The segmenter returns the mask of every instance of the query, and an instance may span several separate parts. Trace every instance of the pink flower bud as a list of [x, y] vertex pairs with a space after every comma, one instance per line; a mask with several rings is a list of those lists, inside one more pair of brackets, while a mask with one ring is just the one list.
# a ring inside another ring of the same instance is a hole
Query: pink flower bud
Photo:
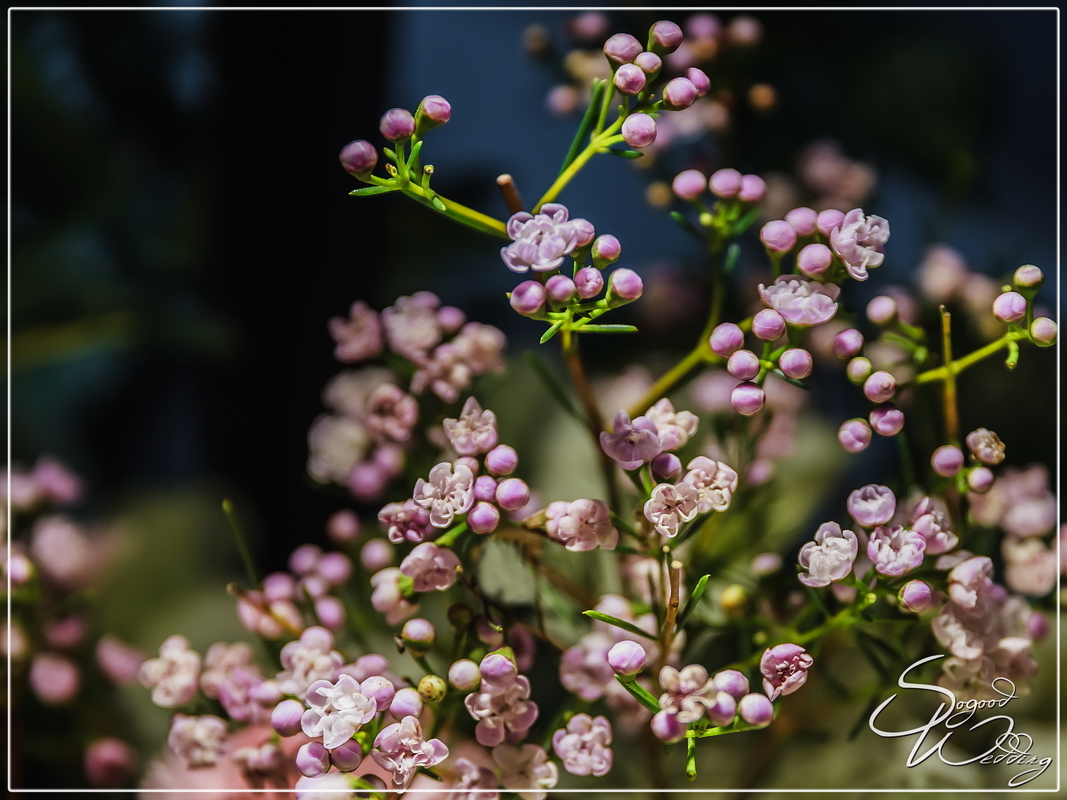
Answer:
[[330, 552], [323, 555], [319, 561], [317, 567], [317, 573], [331, 585], [335, 586], [346, 582], [351, 574], [352, 565], [348, 557], [342, 553], [336, 552]]
[[330, 758], [333, 766], [341, 772], [351, 772], [357, 769], [361, 764], [363, 757], [362, 745], [354, 739], [350, 739], [330, 751]]
[[846, 374], [850, 381], [855, 384], [861, 384], [872, 374], [873, 366], [868, 359], [861, 357], [857, 357], [850, 360], [846, 368]]
[[711, 348], [717, 355], [726, 358], [743, 346], [744, 340], [744, 335], [740, 327], [733, 323], [722, 323], [713, 330], [709, 342]]
[[930, 586], [921, 580], [911, 580], [900, 589], [898, 596], [901, 606], [907, 611], [914, 613], [921, 613], [936, 605], [936, 599]]
[[1027, 306], [1026, 299], [1020, 294], [1016, 292], [1004, 292], [993, 301], [993, 313], [996, 319], [1005, 324], [1017, 322], [1025, 317]]
[[379, 496], [390, 478], [381, 467], [373, 462], [366, 462], [355, 466], [347, 481], [347, 486], [350, 492], [358, 499], [365, 501], [373, 500]]
[[786, 327], [785, 319], [775, 309], [762, 309], [753, 317], [752, 328], [753, 334], [763, 341], [772, 342], [779, 338], [785, 333]]
[[477, 665], [471, 659], [462, 659], [454, 662], [450, 667], [448, 673], [449, 683], [455, 688], [461, 691], [470, 691], [478, 687], [481, 681], [481, 673]]
[[883, 436], [895, 436], [903, 427], [905, 419], [902, 411], [895, 405], [891, 403], [877, 405], [869, 414], [869, 421], [873, 430]]
[[684, 737], [686, 729], [686, 725], [678, 721], [676, 716], [665, 711], [661, 711], [655, 714], [651, 722], [651, 728], [655, 736], [662, 741], [666, 743], [671, 743], [679, 741]]
[[869, 446], [872, 438], [872, 432], [866, 421], [861, 419], [852, 419], [844, 422], [839, 428], [838, 437], [839, 442], [846, 451], [853, 453], [861, 452]]
[[812, 235], [816, 229], [817, 212], [810, 208], [804, 207], [799, 207], [793, 209], [786, 213], [785, 219], [799, 236], [805, 236]]
[[269, 603], [293, 599], [296, 589], [296, 582], [291, 574], [283, 572], [269, 574], [264, 577], [262, 585], [264, 597]]
[[747, 174], [742, 176], [741, 185], [737, 195], [738, 199], [746, 203], [757, 203], [761, 201], [765, 195], [767, 187], [765, 182], [760, 176], [753, 174]]
[[466, 467], [471, 470], [472, 474], [477, 475], [480, 468], [478, 461], [474, 456], [459, 456], [453, 463], [453, 468], [461, 465]]
[[822, 273], [830, 266], [833, 257], [831, 251], [825, 244], [813, 243], [807, 245], [798, 252], [797, 259], [797, 269], [802, 273], [808, 276], [813, 277]]
[[95, 788], [121, 788], [128, 782], [133, 773], [136, 757], [134, 749], [121, 740], [113, 738], [104, 738], [94, 742], [87, 748], [84, 760], [84, 768], [88, 782]]
[[952, 477], [959, 473], [964, 464], [964, 456], [960, 448], [953, 445], [945, 445], [936, 449], [931, 458], [931, 466], [937, 474], [946, 477]]
[[620, 305], [639, 299], [643, 292], [643, 282], [638, 274], [628, 268], [621, 268], [613, 271], [609, 277], [609, 282], [607, 295], [608, 303], [613, 306]]
[[576, 291], [576, 287], [572, 279], [562, 274], [557, 274], [549, 278], [545, 285], [545, 292], [549, 300], [558, 305], [565, 306], [575, 297]]
[[779, 360], [779, 367], [786, 376], [795, 379], [802, 379], [807, 377], [811, 374], [813, 367], [813, 359], [811, 353], [801, 348], [791, 348], [783, 352]]
[[708, 77], [704, 71], [695, 67], [691, 67], [686, 70], [685, 77], [693, 84], [697, 91], [699, 97], [703, 97], [710, 89], [711, 84]]
[[968, 489], [977, 494], [983, 494], [989, 491], [993, 484], [995, 479], [994, 473], [986, 467], [982, 466], [978, 466], [970, 470], [967, 476]]
[[380, 675], [372, 675], [362, 682], [360, 686], [360, 692], [369, 698], [375, 700], [377, 709], [381, 711], [389, 708], [396, 691], [392, 681]]
[[444, 124], [450, 120], [451, 112], [451, 106], [449, 102], [439, 95], [428, 95], [421, 101], [415, 115], [416, 123], [416, 128], [420, 136], [427, 131]]
[[517, 679], [518, 671], [515, 662], [504, 653], [493, 652], [486, 655], [482, 660], [479, 666], [483, 680], [496, 687], [508, 687]]
[[379, 127], [381, 134], [387, 139], [394, 142], [407, 140], [415, 133], [415, 119], [409, 111], [401, 108], [394, 108], [386, 112], [381, 119]]
[[574, 279], [578, 296], [583, 299], [591, 299], [600, 293], [604, 286], [604, 280], [600, 271], [593, 267], [584, 267], [577, 272]]
[[623, 640], [612, 646], [608, 653], [608, 664], [616, 674], [624, 678], [632, 678], [644, 669], [646, 658], [645, 649], [639, 644], [631, 640]]
[[500, 513], [496, 506], [488, 502], [477, 502], [468, 515], [467, 521], [471, 530], [478, 534], [487, 534], [492, 532], [498, 527], [500, 520]]
[[760, 727], [766, 727], [773, 719], [774, 711], [772, 702], [764, 695], [759, 693], [751, 693], [742, 697], [738, 704], [738, 711], [742, 719], [749, 724]]
[[324, 774], [330, 768], [330, 758], [329, 753], [320, 741], [312, 741], [301, 746], [298, 750], [295, 757], [295, 765], [302, 775], [309, 777], [316, 777]]
[[618, 33], [609, 38], [603, 46], [603, 51], [609, 59], [619, 64], [631, 63], [644, 49], [639, 41], [631, 35], [623, 33]]
[[759, 412], [763, 407], [765, 400], [764, 390], [759, 385], [749, 382], [743, 382], [733, 389], [731, 396], [731, 403], [738, 412], [746, 416], [751, 416]]
[[414, 618], [408, 620], [404, 625], [401, 632], [401, 638], [407, 648], [416, 656], [422, 656], [432, 648], [436, 640], [436, 631], [433, 625], [427, 620], [420, 618]]
[[1051, 319], [1047, 317], [1039, 317], [1033, 320], [1030, 329], [1030, 334], [1035, 344], [1039, 346], [1050, 346], [1056, 343], [1057, 335], [1057, 324]]
[[681, 77], [670, 80], [663, 90], [662, 96], [664, 107], [673, 110], [681, 110], [692, 106], [699, 96], [696, 86], [687, 78]]
[[498, 476], [503, 476], [511, 474], [517, 468], [518, 458], [516, 451], [511, 447], [507, 445], [499, 445], [486, 454], [485, 461], [487, 470], [492, 474]]
[[714, 705], [708, 706], [706, 714], [713, 725], [720, 726], [725, 726], [731, 724], [735, 719], [737, 712], [737, 701], [728, 692], [720, 691], [716, 693]]
[[510, 304], [513, 309], [524, 316], [535, 317], [543, 314], [545, 301], [544, 287], [537, 280], [529, 280], [521, 283], [511, 292]]
[[631, 113], [624, 121], [621, 130], [625, 142], [631, 147], [640, 148], [647, 146], [655, 141], [657, 133], [655, 120], [647, 114], [641, 113]]
[[587, 247], [593, 240], [595, 236], [595, 228], [592, 223], [587, 220], [582, 218], [570, 220], [571, 227], [577, 232], [577, 248]]
[[520, 509], [528, 503], [530, 498], [530, 491], [528, 486], [523, 480], [516, 478], [508, 478], [499, 483], [496, 493], [496, 502], [503, 510], [512, 511]]
[[741, 173], [734, 169], [727, 168], [718, 170], [712, 174], [709, 180], [709, 188], [712, 193], [724, 199], [728, 199], [733, 197], [737, 194], [741, 187], [742, 177]]
[[868, 399], [876, 403], [883, 403], [891, 399], [896, 392], [897, 382], [893, 375], [888, 372], [881, 370], [871, 374], [864, 382], [863, 391]]
[[29, 671], [29, 685], [42, 704], [49, 706], [63, 705], [74, 699], [80, 688], [81, 675], [76, 665], [65, 657], [45, 652], [34, 657]]
[[678, 456], [672, 453], [664, 453], [655, 457], [651, 464], [653, 474], [657, 479], [665, 481], [672, 481], [680, 475], [681, 471], [681, 462]]
[[833, 229], [842, 227], [845, 217], [844, 213], [835, 209], [828, 209], [819, 213], [816, 220], [816, 225], [818, 232], [824, 236], [829, 237]]
[[1015, 272], [1013, 278], [1015, 285], [1022, 288], [1034, 289], [1039, 288], [1042, 284], [1044, 279], [1043, 272], [1037, 267], [1033, 265], [1025, 265], [1018, 268]]
[[344, 625], [346, 616], [345, 607], [338, 598], [327, 595], [315, 599], [314, 603], [315, 613], [322, 625], [334, 631], [339, 631]]
[[662, 59], [657, 55], [647, 51], [639, 54], [635, 59], [633, 63], [641, 69], [647, 76], [654, 76], [659, 73], [662, 67]]
[[779, 253], [789, 252], [795, 244], [797, 237], [795, 230], [785, 220], [772, 220], [761, 227], [760, 236], [761, 240], [769, 251]]
[[660, 55], [664, 55], [674, 52], [682, 42], [683, 36], [681, 28], [674, 22], [662, 20], [653, 24], [650, 29], [648, 39], [648, 50]]
[[864, 339], [861, 333], [855, 329], [846, 329], [835, 336], [832, 343], [832, 349], [835, 356], [841, 359], [851, 359], [861, 351], [864, 344]]
[[600, 269], [618, 260], [621, 256], [621, 244], [615, 236], [609, 234], [605, 234], [596, 238], [592, 246], [592, 254], [594, 267]]
[[897, 315], [897, 302], [891, 297], [883, 295], [874, 298], [869, 302], [866, 311], [866, 315], [871, 322], [878, 325], [885, 325], [894, 319]]
[[332, 540], [340, 544], [344, 544], [352, 542], [358, 538], [360, 531], [360, 524], [358, 516], [353, 512], [347, 509], [343, 509], [334, 513], [327, 521], [327, 533]]
[[385, 539], [372, 539], [367, 542], [362, 549], [360, 554], [361, 562], [366, 569], [371, 572], [376, 572], [391, 565], [394, 559], [394, 549], [391, 543]]
[[700, 170], [690, 169], [677, 174], [672, 183], [672, 189], [676, 196], [686, 200], [695, 200], [704, 192], [707, 181], [706, 177]]
[[738, 350], [729, 357], [727, 364], [727, 370], [731, 376], [740, 381], [749, 381], [756, 377], [760, 370], [760, 362], [758, 357], [752, 352], [748, 350]]
[[1042, 641], [1048, 636], [1050, 628], [1047, 617], [1041, 611], [1033, 610], [1029, 616], [1027, 625], [1030, 636], [1033, 641], [1038, 642]]
[[647, 81], [646, 73], [637, 65], [633, 63], [621, 65], [615, 73], [613, 80], [615, 88], [623, 94], [630, 95], [635, 95], [640, 93], [645, 88]]
[[301, 731], [301, 718], [304, 711], [304, 706], [301, 702], [291, 699], [286, 699], [277, 704], [271, 713], [271, 725], [280, 736], [286, 737], [293, 736]]
[[351, 174], [358, 176], [365, 175], [371, 172], [377, 164], [378, 154], [374, 146], [366, 140], [354, 140], [344, 147], [340, 153], [339, 159], [344, 169]]
[[403, 688], [397, 691], [389, 707], [389, 712], [395, 719], [400, 720], [407, 716], [419, 716], [423, 707], [423, 702], [416, 689], [410, 688]]
[[[749, 692], [749, 682], [746, 676], [738, 670], [728, 669], [715, 674], [712, 680], [714, 689], [719, 692], [725, 692], [738, 701]], [[776, 568], [782, 563], [779, 557]], [[763, 554], [767, 555], [777, 555], [775, 554]]]

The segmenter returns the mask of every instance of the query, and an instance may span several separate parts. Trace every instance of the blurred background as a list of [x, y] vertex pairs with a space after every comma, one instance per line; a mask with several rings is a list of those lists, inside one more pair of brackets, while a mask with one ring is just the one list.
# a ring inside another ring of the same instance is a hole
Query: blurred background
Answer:
[[[565, 11], [219, 11], [204, 10], [26, 11], [11, 12], [10, 381], [12, 462], [29, 466], [43, 453], [56, 457], [84, 478], [87, 489], [75, 515], [125, 531], [127, 555], [101, 603], [101, 626], [150, 651], [168, 634], [183, 629], [197, 646], [241, 635], [223, 586], [241, 567], [218, 508], [223, 497], [233, 497], [263, 571], [281, 568], [293, 546], [323, 541], [326, 517], [352, 499], [314, 484], [305, 473], [308, 425], [322, 411], [321, 388], [338, 369], [325, 323], [360, 297], [378, 309], [423, 288], [506, 332], [517, 381], [526, 381], [520, 351], [535, 346], [541, 328], [509, 311], [503, 296], [515, 279], [499, 262], [498, 243], [449, 223], [399, 197], [351, 198], [354, 183], [335, 158], [351, 138], [381, 141], [376, 129], [382, 111], [440, 93], [453, 104], [452, 121], [428, 138], [423, 157], [434, 164], [437, 191], [501, 219], [508, 214], [493, 179], [510, 172], [528, 204], [552, 181], [580, 118], [580, 85], [594, 65], [573, 53], [594, 47]], [[1056, 317], [1057, 219], [1056, 19], [1054, 11], [754, 12], [744, 45], [706, 55], [715, 98], [696, 120], [676, 126], [644, 160], [595, 160], [560, 198], [573, 212], [623, 241], [623, 263], [645, 276], [647, 297], [630, 312], [642, 335], [591, 342], [589, 360], [606, 376], [640, 360], [656, 372], [690, 349], [704, 317], [702, 252], [669, 217], [669, 179], [681, 169], [730, 167], [767, 176], [771, 218], [798, 204], [849, 202], [891, 220], [892, 238], [872, 284], [912, 284], [931, 244], [949, 243], [972, 271], [1000, 283], [1020, 264], [1037, 264], [1048, 277], [1039, 299]], [[1055, 419], [1054, 351], [1027, 349], [1011, 382], [996, 361], [971, 371], [963, 385], [963, 425], [992, 427], [1008, 443], [1008, 464], [1055, 463], [1056, 438], [1030, 422]], [[683, 22], [688, 12], [615, 11], [608, 32], [641, 32], [658, 17]], [[166, 723], [134, 693], [127, 700], [147, 740], [162, 741]], [[874, 480], [892, 456], [873, 448], [853, 472]], [[755, 244], [744, 251], [739, 275], [762, 258]], [[859, 309], [875, 290], [860, 284], [849, 301]], [[503, 420], [519, 416], [508, 408], [506, 387], [496, 392]], [[845, 402], [827, 395], [823, 400], [839, 417]], [[1027, 396], [1024, 413], [1012, 395], [1044, 385]], [[23, 776], [48, 786], [54, 773]]]

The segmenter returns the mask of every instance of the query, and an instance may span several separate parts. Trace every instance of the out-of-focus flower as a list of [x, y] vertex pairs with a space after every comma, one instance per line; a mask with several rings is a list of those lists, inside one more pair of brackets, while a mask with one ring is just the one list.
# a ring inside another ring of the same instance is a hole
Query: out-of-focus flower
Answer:
[[201, 664], [201, 656], [190, 648], [188, 640], [182, 635], [174, 635], [167, 638], [159, 648], [159, 657], [144, 662], [139, 669], [140, 680], [145, 687], [152, 689], [152, 702], [161, 707], [170, 708], [181, 705], [189, 701], [196, 695]]
[[1003, 471], [986, 494], [968, 494], [972, 512], [978, 524], [989, 526], [1001, 526], [1008, 534], [1021, 538], [1043, 535], [1052, 529], [1056, 522], [1056, 501], [1049, 489], [1049, 478], [1047, 469], [1042, 465], [1034, 464], [1022, 470], [1010, 468]]
[[215, 764], [219, 757], [227, 748], [226, 738], [227, 730], [225, 721], [215, 715], [192, 716], [181, 714], [175, 714], [168, 737], [168, 744], [171, 750], [191, 767], [208, 766]]
[[47, 652], [37, 653], [31, 664], [28, 679], [32, 692], [42, 704], [50, 706], [64, 705], [75, 698], [81, 686], [81, 674], [76, 664], [65, 656]]
[[400, 572], [412, 579], [413, 587], [417, 592], [442, 591], [452, 586], [456, 579], [456, 569], [460, 564], [459, 558], [448, 547], [441, 547], [431, 542], [423, 542], [415, 547], [401, 563]]
[[1002, 551], [1005, 562], [1005, 581], [1013, 591], [1037, 597], [1042, 597], [1050, 592], [1056, 585], [1059, 574], [1059, 566], [1054, 548], [1048, 548], [1040, 538], [1031, 537], [1025, 539], [1005, 538], [1002, 544]]
[[391, 350], [413, 361], [419, 361], [425, 358], [426, 354], [442, 340], [442, 331], [437, 312], [440, 302], [436, 296], [429, 292], [419, 292], [414, 295], [399, 297], [392, 306], [383, 310], [380, 317], [386, 340]]
[[493, 758], [501, 769], [499, 777], [501, 786], [517, 793], [522, 800], [544, 800], [547, 793], [543, 790], [554, 788], [558, 780], [558, 769], [555, 763], [549, 760], [546, 753], [540, 746], [528, 743], [517, 747], [505, 744], [494, 747], [492, 752]]
[[575, 714], [567, 723], [566, 728], [556, 730], [552, 738], [554, 751], [562, 760], [564, 767], [569, 773], [579, 776], [593, 775], [599, 777], [610, 771], [613, 761], [613, 753], [610, 747], [612, 740], [612, 730], [610, 722], [603, 716], [593, 718], [586, 714]]
[[353, 363], [375, 357], [382, 352], [382, 327], [377, 313], [363, 301], [356, 301], [350, 308], [349, 317], [332, 317], [328, 323], [329, 332], [336, 342], [334, 353], [336, 359], [345, 363]]
[[451, 446], [459, 455], [474, 456], [488, 452], [496, 446], [498, 439], [496, 416], [491, 410], [484, 410], [473, 396], [467, 399], [458, 419], [444, 419], [443, 426]]

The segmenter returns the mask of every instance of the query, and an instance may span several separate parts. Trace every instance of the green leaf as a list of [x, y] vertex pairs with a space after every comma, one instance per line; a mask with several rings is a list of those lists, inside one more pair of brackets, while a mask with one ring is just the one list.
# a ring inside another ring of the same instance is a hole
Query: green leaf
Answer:
[[443, 212], [447, 210], [446, 206], [442, 200], [438, 197], [434, 196], [431, 202], [432, 206], [439, 211]]
[[753, 208], [737, 221], [731, 229], [731, 236], [737, 236], [744, 232], [758, 217], [760, 212], [760, 208]]
[[382, 194], [398, 190], [399, 186], [385, 186], [377, 185], [354, 190], [349, 193], [352, 196], [368, 196]]
[[583, 612], [584, 615], [593, 619], [604, 622], [629, 632], [652, 640], [657, 642], [657, 637], [631, 623], [603, 613], [593, 610], [588, 610]]
[[607, 148], [606, 152], [616, 156], [628, 159], [636, 159], [644, 156], [644, 153], [636, 150]]
[[603, 100], [603, 93], [607, 85], [607, 81], [601, 80], [593, 80], [590, 102], [559, 171], [559, 175], [563, 173], [577, 157], [580, 151], [585, 147], [591, 130], [599, 113]]
[[740, 252], [740, 247], [737, 243], [733, 243], [728, 248], [724, 264], [724, 274], [728, 275], [732, 274], [737, 262]]
[[677, 617], [676, 626], [676, 630], [681, 630], [705, 592], [707, 584], [710, 578], [710, 573], [701, 577], [698, 581], [690, 597], [682, 611]]
[[421, 151], [424, 142], [420, 140], [414, 144], [407, 160], [408, 166], [410, 170], [418, 157]]
[[578, 329], [581, 332], [610, 333], [622, 333], [637, 332], [638, 329], [632, 325], [614, 324], [587, 324]]
[[706, 239], [703, 233], [698, 229], [678, 211], [670, 211], [670, 217], [688, 233], [702, 243], [706, 243]]
[[660, 709], [658, 701], [646, 690], [635, 681], [627, 682], [617, 675], [616, 678], [623, 687], [636, 699], [649, 710], [654, 713], [658, 713]]
[[552, 374], [546, 365], [531, 351], [524, 351], [524, 358], [537, 375], [548, 391], [563, 409], [584, 425], [585, 421], [583, 416], [576, 408], [567, 392]]
[[539, 342], [543, 344], [550, 340], [559, 330], [565, 321], [563, 318], [555, 322], [540, 338]]
[[808, 390], [807, 385], [798, 379], [791, 378], [785, 375], [781, 370], [776, 368], [772, 371], [776, 376], [789, 383], [802, 389]]

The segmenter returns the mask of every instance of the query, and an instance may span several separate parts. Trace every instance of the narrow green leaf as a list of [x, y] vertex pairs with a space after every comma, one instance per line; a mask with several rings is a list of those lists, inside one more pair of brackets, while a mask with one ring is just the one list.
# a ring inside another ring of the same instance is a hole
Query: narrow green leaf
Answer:
[[698, 229], [678, 211], [670, 211], [670, 217], [688, 233], [702, 243], [706, 243], [706, 239], [703, 233]]
[[656, 641], [657, 637], [631, 623], [603, 613], [593, 610], [588, 610], [583, 612], [584, 615], [593, 619], [604, 622], [631, 633]]
[[618, 149], [608, 148], [605, 152], [616, 156], [628, 159], [636, 159], [644, 156], [644, 153], [636, 150], [624, 149]]
[[550, 340], [559, 330], [565, 321], [563, 318], [555, 322], [540, 338], [539, 342], [543, 344]]
[[614, 324], [587, 324], [578, 329], [582, 332], [609, 333], [622, 333], [637, 332], [638, 329], [632, 325]]
[[649, 710], [654, 713], [658, 713], [660, 709], [658, 701], [646, 690], [635, 681], [626, 682], [616, 675], [616, 678], [623, 687], [636, 699]]
[[785, 375], [781, 370], [776, 368], [772, 371], [776, 376], [789, 383], [802, 389], [808, 390], [807, 385], [798, 379], [791, 378]]
[[728, 248], [724, 264], [724, 273], [728, 275], [732, 274], [737, 262], [740, 252], [740, 247], [737, 243], [733, 243]]
[[731, 230], [731, 236], [737, 236], [744, 232], [758, 217], [760, 212], [760, 208], [753, 208], [735, 223]]
[[418, 157], [421, 151], [424, 141], [420, 140], [414, 144], [407, 160], [408, 167], [411, 169]]
[[381, 194], [396, 191], [400, 188], [397, 186], [385, 186], [377, 185], [353, 190], [349, 194], [352, 196], [368, 196]]
[[238, 550], [245, 567], [248, 579], [253, 587], [259, 587], [259, 576], [246, 539], [238, 520], [233, 502], [227, 498], [222, 501], [222, 509], [232, 533]]
[[546, 365], [531, 351], [524, 351], [524, 357], [549, 392], [562, 408], [576, 419], [585, 424], [584, 418], [574, 405], [568, 393], [552, 374]]
[[676, 626], [676, 630], [681, 630], [699, 601], [704, 595], [710, 575], [704, 575], [698, 581], [690, 597], [682, 611], [677, 617]]
[[439, 211], [443, 212], [447, 210], [446, 206], [442, 200], [438, 197], [434, 196], [431, 202], [432, 206]]
[[419, 774], [424, 775], [438, 782], [442, 782], [443, 778], [434, 772], [429, 769], [425, 767], [417, 767], [415, 771]]
[[563, 173], [577, 157], [580, 151], [585, 147], [590, 133], [600, 109], [603, 99], [603, 95], [607, 82], [603, 80], [593, 80], [590, 102], [559, 171], [559, 175]]

